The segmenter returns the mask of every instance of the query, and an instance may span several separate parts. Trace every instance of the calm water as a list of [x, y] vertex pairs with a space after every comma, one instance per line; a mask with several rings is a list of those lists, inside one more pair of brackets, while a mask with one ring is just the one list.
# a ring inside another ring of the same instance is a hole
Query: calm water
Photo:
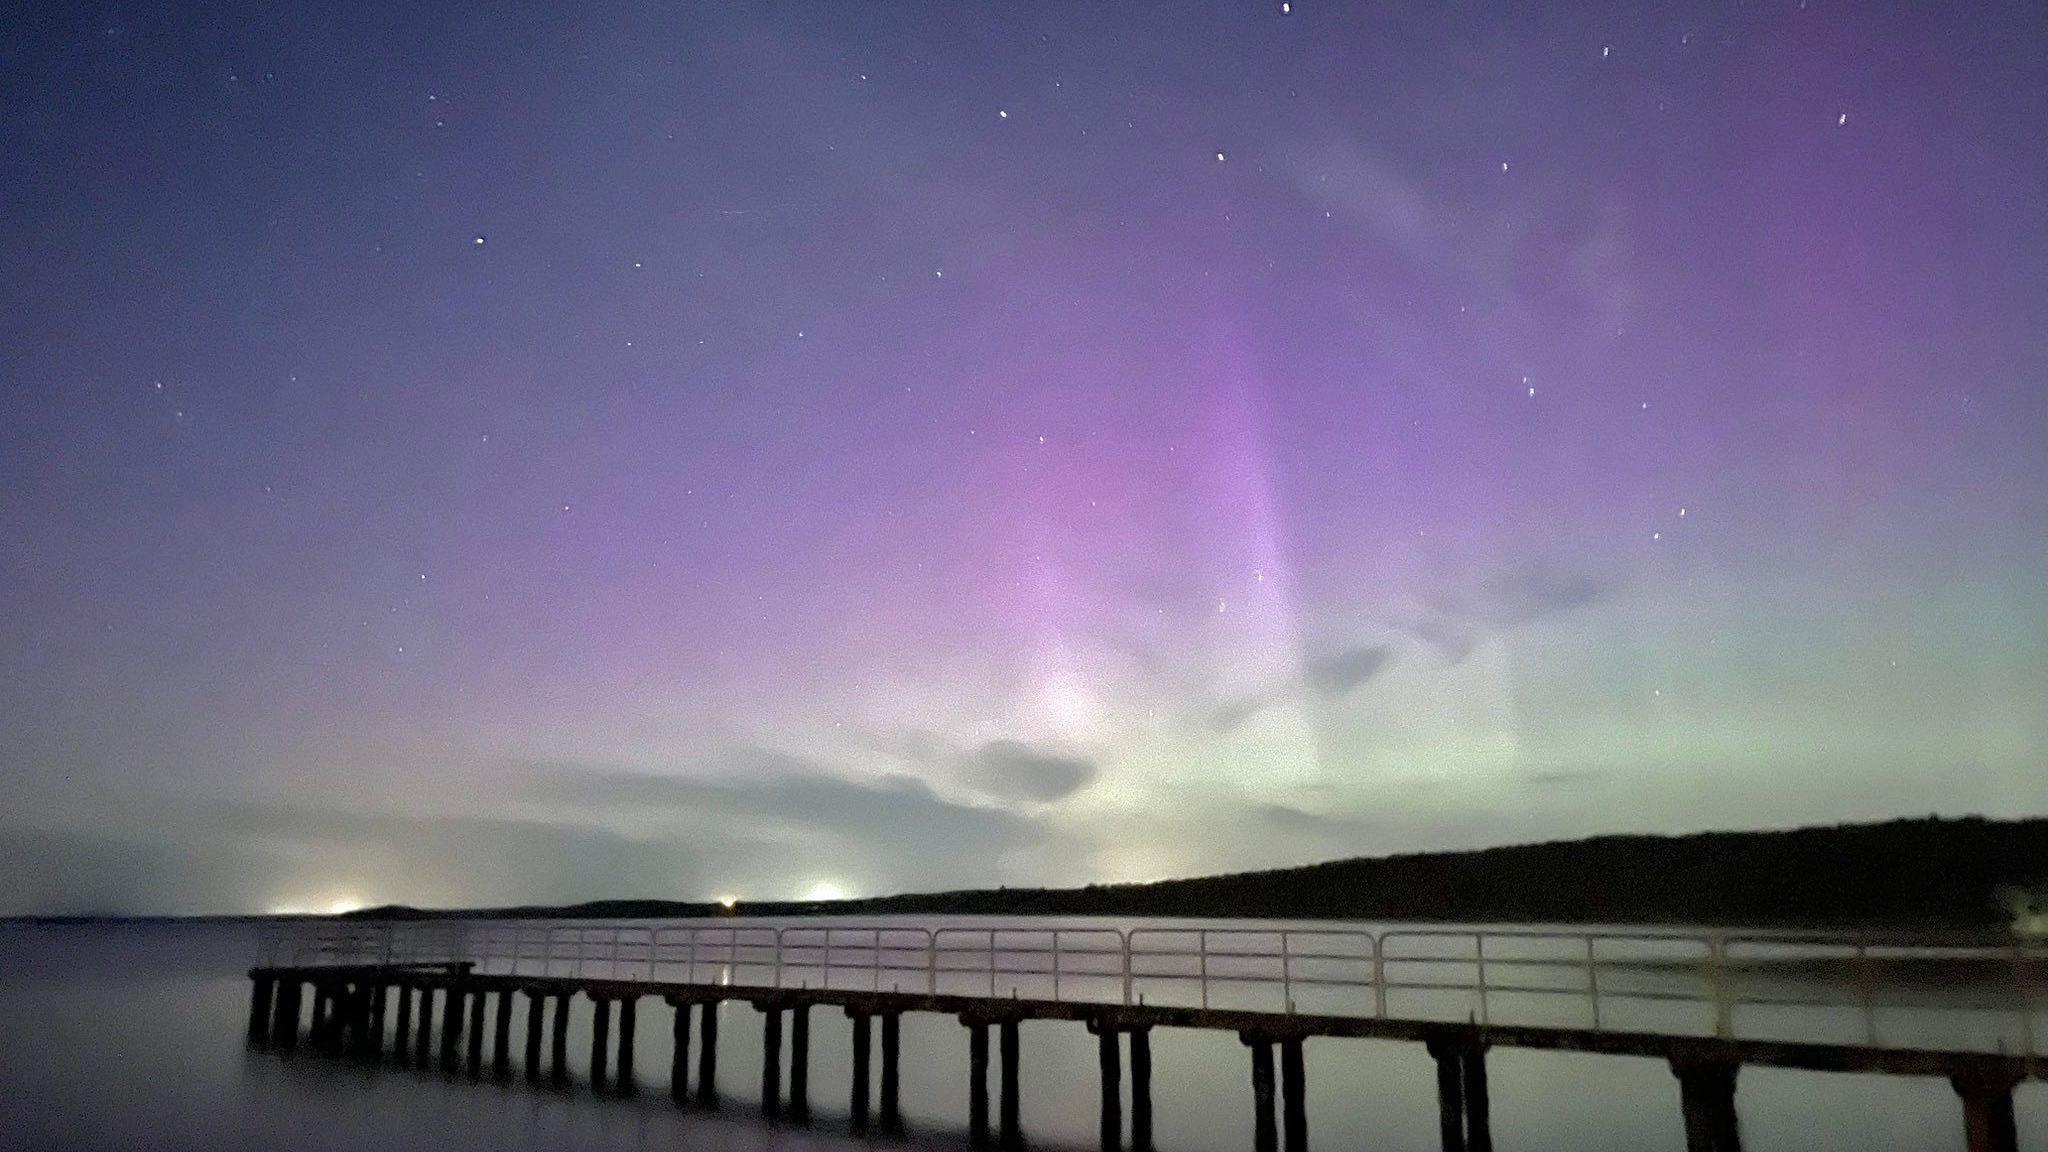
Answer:
[[[812, 1099], [820, 1120], [811, 1130], [766, 1127], [751, 1107], [759, 1077], [759, 1016], [744, 1004], [727, 1003], [721, 1021], [720, 1086], [728, 1105], [720, 1116], [675, 1111], [667, 1102], [668, 1016], [657, 1000], [644, 1001], [636, 1055], [642, 1094], [630, 1102], [396, 1069], [364, 1069], [315, 1058], [247, 1052], [243, 1041], [254, 930], [246, 925], [0, 926], [0, 1149], [447, 1149], [490, 1148], [836, 1150], [903, 1143], [852, 1138], [843, 1128], [850, 1032], [843, 1015], [813, 1012]], [[1490, 1056], [1496, 1146], [1502, 1149], [1681, 1149], [1676, 1082], [1656, 1061], [1499, 1049]], [[1945, 1081], [1749, 1069], [1741, 1075], [1739, 1101], [1747, 1147], [1758, 1149], [1961, 1149], [1958, 1101]], [[1324, 1039], [1307, 1046], [1311, 1140], [1318, 1148], [1435, 1149], [1433, 1067], [1418, 1045]], [[1157, 1144], [1168, 1152], [1237, 1152], [1250, 1146], [1250, 1094], [1245, 1051], [1230, 1034], [1160, 1030], [1153, 1033]], [[1028, 1135], [1040, 1147], [1093, 1147], [1097, 1104], [1093, 1040], [1078, 1024], [1025, 1023], [1022, 1034], [1023, 1115]], [[903, 1020], [903, 1107], [917, 1147], [964, 1149], [966, 1033], [952, 1019], [910, 1015]], [[2048, 1148], [2048, 1088], [2028, 1083], [2016, 1097], [2023, 1146]], [[578, 1066], [588, 1056], [588, 1020], [580, 1006], [570, 1050]]]

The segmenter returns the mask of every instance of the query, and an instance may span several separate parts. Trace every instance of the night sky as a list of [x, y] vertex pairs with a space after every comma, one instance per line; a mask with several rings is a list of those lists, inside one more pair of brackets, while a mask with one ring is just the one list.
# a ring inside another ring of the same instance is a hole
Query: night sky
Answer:
[[0, 910], [228, 911], [635, 896], [762, 897], [1138, 878], [1586, 834], [2048, 809], [2048, 10], [2037, 3], [1405, 4], [337, 4], [7, 7], [0, 48]]

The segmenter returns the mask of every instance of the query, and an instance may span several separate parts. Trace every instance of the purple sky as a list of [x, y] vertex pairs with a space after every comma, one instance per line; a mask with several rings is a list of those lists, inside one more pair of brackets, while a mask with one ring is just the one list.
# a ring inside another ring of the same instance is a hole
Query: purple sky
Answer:
[[1578, 834], [2048, 809], [2048, 14], [2037, 3], [1463, 6], [1242, 3], [1133, 5], [337, 6], [295, 2], [183, 10], [36, 7], [0, 41], [0, 898], [0, 910], [225, 910], [646, 896], [761, 896], [1133, 878]]

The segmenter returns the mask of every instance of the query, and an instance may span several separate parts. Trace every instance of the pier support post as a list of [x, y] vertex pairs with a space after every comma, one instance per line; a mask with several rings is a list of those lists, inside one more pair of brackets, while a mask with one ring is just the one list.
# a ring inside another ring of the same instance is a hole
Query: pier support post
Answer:
[[903, 1125], [900, 1110], [900, 1012], [890, 1011], [881, 1015], [880, 1127], [884, 1133], [894, 1135], [903, 1133]]
[[567, 1085], [568, 1078], [567, 1039], [572, 993], [564, 991], [556, 994], [550, 1041], [550, 1068], [551, 1082], [556, 1085]]
[[1100, 1091], [1099, 1141], [1103, 1152], [1120, 1152], [1122, 1145], [1122, 1076], [1120, 1064], [1119, 1036], [1113, 1024], [1105, 1019], [1091, 1023], [1091, 1030], [1095, 1031], [1098, 1039], [1098, 1064]]
[[309, 1044], [317, 1053], [326, 1049], [332, 993], [330, 985], [323, 981], [314, 982], [314, 994], [308, 1036]]
[[637, 1089], [634, 1080], [634, 1066], [637, 1008], [637, 996], [627, 995], [620, 1000], [619, 1017], [618, 1050], [616, 1065], [615, 1093], [623, 1097], [630, 1097], [636, 1094]]
[[1022, 1148], [1023, 1140], [1020, 1119], [1021, 1102], [1019, 1091], [1019, 1020], [1012, 1018], [1001, 1020], [999, 1027], [999, 1046], [1001, 1058], [999, 1116], [999, 1138], [1003, 1149], [1012, 1150]]
[[1463, 1056], [1465, 1047], [1454, 1037], [1446, 1033], [1436, 1033], [1425, 1037], [1425, 1047], [1435, 1063], [1439, 1108], [1440, 1141], [1443, 1152], [1468, 1152], [1466, 1142]]
[[395, 1061], [402, 1064], [410, 1059], [410, 1047], [413, 1022], [413, 986], [408, 982], [402, 981], [394, 985], [398, 1006], [391, 1051]]
[[969, 1031], [969, 1136], [971, 1145], [978, 1148], [988, 1145], [988, 1024], [981, 1020], [965, 1020], [965, 1024]]
[[542, 1070], [540, 1062], [541, 1044], [544, 1031], [544, 1012], [545, 1000], [542, 994], [530, 988], [526, 990], [527, 1004], [526, 1029], [524, 1040], [524, 1073], [528, 1083], [538, 1083], [542, 1076]]
[[714, 1109], [718, 1106], [717, 1063], [719, 1001], [712, 1000], [701, 1003], [700, 1015], [697, 1099], [700, 1107]]
[[382, 1062], [385, 1052], [386, 1026], [389, 998], [394, 986], [381, 977], [373, 987], [370, 1003], [370, 1025], [367, 1054], [371, 1062]]
[[1305, 1109], [1305, 1074], [1303, 1054], [1303, 1039], [1297, 1036], [1284, 1039], [1280, 1043], [1283, 1146], [1286, 1152], [1308, 1152], [1308, 1142]]
[[870, 1072], [870, 1017], [865, 1013], [848, 1008], [848, 1014], [852, 1022], [852, 1073], [849, 1110], [852, 1126], [857, 1131], [864, 1131], [869, 1123], [871, 1077]]
[[464, 1008], [467, 998], [466, 989], [459, 984], [451, 984], [444, 991], [445, 998], [441, 1022], [440, 1051], [440, 1067], [443, 1072], [453, 1072], [458, 1070], [458, 1060], [464, 1027]]
[[1465, 1138], [1466, 1152], [1493, 1152], [1490, 1125], [1490, 1095], [1486, 1064], [1486, 1042], [1476, 1031], [1469, 1039], [1461, 1058], [1465, 1120]]
[[419, 1069], [429, 1068], [433, 1049], [432, 1040], [436, 987], [431, 984], [423, 984], [419, 990], [419, 1002], [414, 1062]]
[[1739, 1126], [1735, 1104], [1735, 1084], [1740, 1065], [1727, 1060], [1674, 1057], [1671, 1064], [1681, 1086], [1681, 1098], [1688, 1152], [1740, 1152]]
[[1151, 1089], [1151, 1056], [1149, 1042], [1149, 1027], [1136, 1027], [1129, 1031], [1131, 1110], [1131, 1152], [1153, 1152], [1153, 1119]]
[[1955, 1076], [1951, 1081], [1963, 1104], [1967, 1152], [2017, 1152], [2017, 1131], [2012, 1097], [2015, 1081], [2011, 1076]]
[[1274, 1112], [1275, 1081], [1272, 1042], [1268, 1036], [1241, 1033], [1241, 1040], [1250, 1048], [1252, 1064], [1252, 1084], [1254, 1108], [1254, 1152], [1277, 1152], [1277, 1137]]
[[361, 1039], [360, 1055], [367, 1062], [374, 1063], [381, 1062], [383, 1055], [387, 999], [387, 985], [381, 977], [367, 986], [364, 996], [364, 1027]]
[[247, 1039], [250, 1046], [261, 1047], [266, 1044], [270, 1027], [275, 983], [273, 977], [267, 974], [259, 974], [252, 977], [251, 1003], [247, 1027]]
[[669, 999], [674, 1012], [672, 1032], [671, 1099], [678, 1106], [688, 1104], [688, 1066], [691, 1042], [692, 1002], [685, 1000]]
[[492, 1044], [492, 1068], [494, 1079], [506, 1080], [510, 1074], [510, 1043], [513, 989], [501, 988], [495, 994], [494, 1028]]
[[758, 1006], [764, 1015], [763, 1028], [763, 1055], [760, 1098], [763, 1115], [773, 1120], [781, 1115], [781, 1074], [782, 1010], [779, 1004], [767, 1002]]
[[789, 1074], [789, 1117], [797, 1123], [807, 1123], [810, 1118], [808, 1093], [809, 1004], [799, 1003], [791, 1007], [791, 1050]]
[[480, 1077], [482, 1069], [483, 1046], [486, 1024], [486, 1000], [488, 993], [484, 988], [476, 988], [470, 993], [468, 1011], [468, 1028], [466, 1048], [466, 1067], [468, 1076], [473, 1079]]
[[271, 1042], [280, 1049], [288, 1051], [297, 1047], [304, 982], [295, 978], [288, 978], [280, 985], [275, 996], [271, 1026]]
[[591, 1087], [594, 1094], [603, 1095], [605, 1088], [609, 1058], [611, 1015], [611, 1002], [609, 998], [592, 994], [593, 1010], [593, 1031], [590, 1064]]

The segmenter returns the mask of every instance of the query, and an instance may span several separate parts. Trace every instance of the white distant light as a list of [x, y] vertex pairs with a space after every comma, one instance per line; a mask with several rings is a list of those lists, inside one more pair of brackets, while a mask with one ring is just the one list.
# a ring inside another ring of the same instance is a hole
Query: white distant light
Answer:
[[999, 119], [1008, 119], [1008, 111], [999, 109], [998, 116], [999, 114]]
[[486, 242], [486, 237], [480, 234], [473, 237], [473, 246], [483, 246]]
[[844, 887], [834, 881], [826, 880], [815, 883], [805, 894], [803, 899], [807, 901], [838, 901], [847, 899], [849, 894]]
[[1838, 116], [1838, 126], [1846, 126], [1847, 116], [1845, 111]]
[[738, 901], [737, 895], [721, 895], [716, 898], [718, 903], [725, 909], [730, 910], [734, 908]]

